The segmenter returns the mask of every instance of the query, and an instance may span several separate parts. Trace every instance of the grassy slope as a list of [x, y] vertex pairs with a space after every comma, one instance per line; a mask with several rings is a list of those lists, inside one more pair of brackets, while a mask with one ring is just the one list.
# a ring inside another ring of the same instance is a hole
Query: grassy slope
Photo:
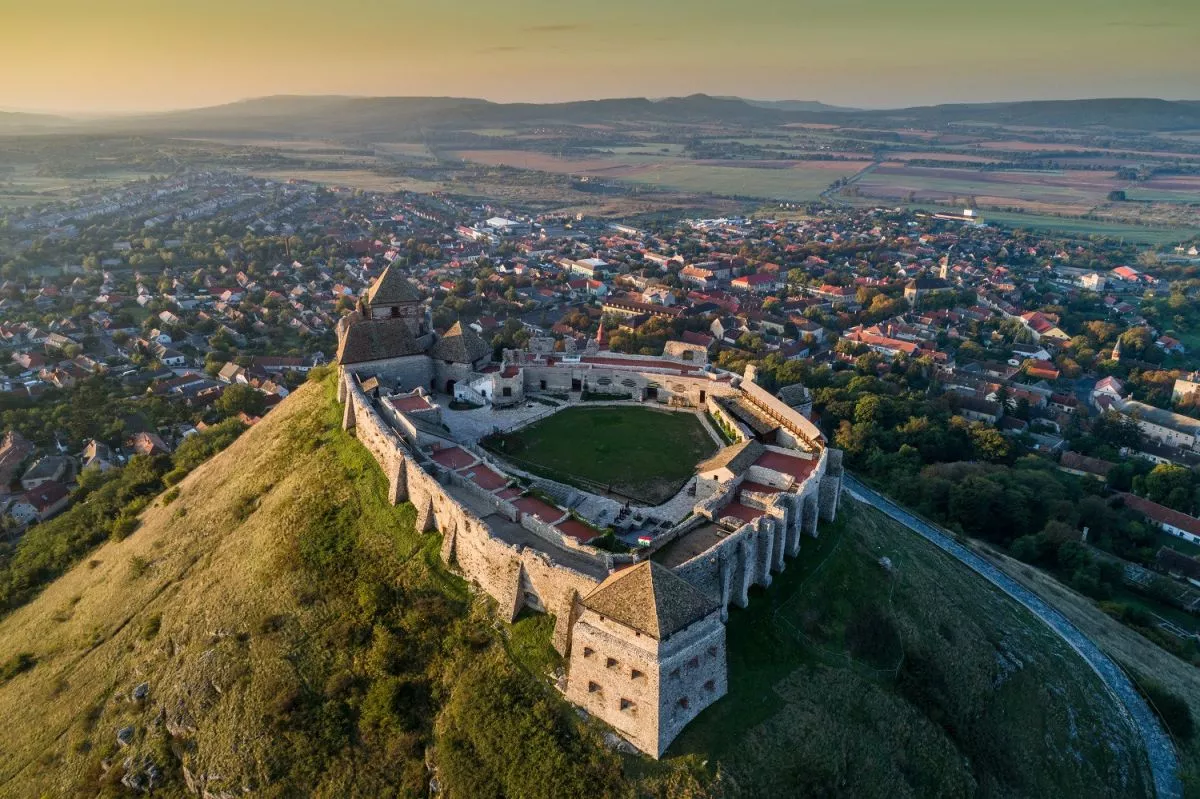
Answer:
[[[1184, 700], [1188, 705], [1194, 718], [1200, 718], [1200, 670], [1179, 659], [1128, 627], [1104, 614], [1092, 600], [1063, 585], [1049, 574], [1014, 559], [982, 542], [971, 542], [974, 549], [1027, 588], [1038, 594], [1096, 642], [1108, 655], [1121, 664], [1135, 681], [1153, 680]], [[1186, 797], [1200, 797], [1200, 735], [1194, 735], [1190, 741], [1176, 741]]]
[[[436, 541], [423, 542], [411, 531], [412, 508], [392, 509], [356, 496], [359, 487], [376, 493], [377, 471], [346, 436], [330, 437], [330, 409], [324, 388], [310, 384], [224, 453], [203, 466], [181, 484], [179, 497], [164, 507], [161, 497], [145, 515], [143, 527], [126, 541], [104, 545], [27, 606], [0, 622], [0, 659], [25, 651], [37, 657], [37, 666], [0, 687], [0, 716], [10, 721], [0, 745], [0, 795], [64, 795], [96, 783], [100, 758], [113, 752], [116, 730], [127, 723], [138, 728], [135, 751], [158, 752], [157, 763], [168, 764], [166, 732], [152, 721], [163, 710], [168, 720], [193, 728], [180, 752], [193, 773], [222, 774], [221, 786], [263, 785], [289, 769], [271, 761], [288, 747], [264, 733], [272, 715], [286, 721], [275, 732], [284, 736], [291, 707], [311, 687], [305, 681], [334, 674], [339, 652], [326, 648], [332, 639], [361, 637], [363, 631], [336, 601], [321, 595], [319, 579], [309, 567], [345, 542], [320, 538], [322, 531], [352, 530], [364, 534], [357, 545], [373, 553], [394, 582], [433, 583], [442, 602], [435, 614], [448, 621], [466, 615], [466, 586], [437, 567]], [[145, 705], [129, 701], [131, 688], [144, 681], [151, 685]], [[337, 519], [329, 507], [355, 511], [352, 519]], [[412, 766], [400, 752], [397, 767]]]
[[[546, 619], [527, 618], [510, 628], [494, 624], [487, 602], [439, 562], [439, 536], [415, 534], [413, 506], [388, 507], [381, 473], [361, 445], [337, 428], [340, 416], [329, 385], [309, 383], [231, 446], [180, 483], [180, 495], [164, 506], [162, 496], [145, 512], [143, 526], [127, 540], [103, 545], [29, 604], [0, 621], [0, 664], [23, 652], [37, 659], [34, 667], [0, 682], [0, 796], [116, 796], [129, 758], [132, 774], [144, 774], [143, 758], [151, 758], [163, 776], [159, 795], [188, 796], [187, 781], [210, 790], [271, 796], [425, 796], [430, 752], [441, 751], [443, 795], [453, 797], [591, 795], [627, 795], [616, 755], [600, 746], [597, 728], [582, 725], [540, 676], [559, 664], [548, 643], [551, 626]], [[507, 725], [529, 731], [518, 751], [505, 751]], [[135, 729], [132, 747], [119, 750], [115, 734], [127, 724]], [[505, 686], [484, 696], [464, 688], [481, 684]], [[133, 701], [132, 690], [145, 681], [150, 689], [144, 701]], [[503, 774], [479, 765], [500, 760], [512, 766]]]
[[[708, 710], [677, 740], [670, 753], [699, 753], [718, 762], [729, 783], [748, 795], [780, 795], [799, 786], [812, 795], [867, 796], [1146, 796], [1150, 778], [1137, 738], [1093, 673], [1040, 622], [963, 567], [881, 515], [846, 498], [838, 524], [824, 526], [821, 540], [804, 540], [801, 554], [748, 609], [733, 612], [729, 621], [730, 696]], [[893, 578], [878, 563], [886, 555], [894, 565]]]
[[[560, 664], [548, 645], [550, 620], [531, 615], [511, 627], [496, 624], [437, 559], [437, 537], [414, 534], [411, 506], [386, 507], [380, 474], [362, 448], [339, 430], [327, 387], [310, 384], [182, 484], [179, 498], [148, 509], [142, 529], [123, 542], [106, 544], [28, 605], [0, 621], [0, 663], [23, 651], [38, 659], [35, 667], [0, 684], [0, 796], [115, 794], [125, 756], [150, 755], [165, 773], [164, 795], [184, 795], [183, 766], [194, 777], [214, 774], [209, 790], [250, 788], [263, 795], [422, 795], [427, 780], [426, 751], [435, 751], [446, 796], [617, 796], [794, 795], [803, 789], [829, 795], [958, 795], [978, 784], [978, 795], [1145, 795], [1143, 768], [1109, 701], [1080, 662], [1024, 614], [926, 545], [855, 505], [751, 604], [730, 617], [732, 695], [701, 716], [661, 764], [630, 757], [622, 765], [598, 744], [595, 725], [582, 725], [540, 677]], [[862, 616], [879, 607], [901, 633], [908, 668], [894, 669], [898, 640], [864, 648]], [[900, 565], [894, 592], [880, 576], [876, 548]], [[115, 733], [128, 723], [137, 730], [131, 751], [117, 751]], [[722, 778], [705, 790], [696, 777], [705, 759]], [[142, 681], [150, 684], [145, 703], [130, 701], [130, 691]]]
[[654, 503], [670, 499], [692, 475], [696, 464], [713, 453], [716, 447], [698, 419], [692, 413], [660, 411], [638, 406], [628, 407], [608, 406], [595, 408], [578, 407], [565, 409], [515, 433], [522, 447], [515, 455], [522, 465], [538, 466], [551, 477], [556, 473], [612, 486], [618, 492]]

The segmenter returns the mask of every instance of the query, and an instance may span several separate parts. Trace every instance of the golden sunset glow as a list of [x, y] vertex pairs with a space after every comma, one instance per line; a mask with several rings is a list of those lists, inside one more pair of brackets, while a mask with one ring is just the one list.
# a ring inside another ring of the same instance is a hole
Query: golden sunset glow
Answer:
[[843, 105], [884, 106], [940, 102], [1092, 96], [1195, 97], [1200, 83], [1200, 4], [1190, 0], [1083, 0], [968, 3], [927, 0], [899, 3], [888, 0], [743, 0], [567, 3], [527, 0], [499, 4], [465, 0], [450, 3], [283, 0], [149, 2], [145, 0], [53, 0], [36, 3], [2, 0], [0, 9], [0, 108], [73, 112], [160, 110], [207, 105], [272, 94], [439, 95], [483, 97], [503, 101], [541, 101], [634, 95], [657, 96], [701, 92], [765, 98], [818, 99]]

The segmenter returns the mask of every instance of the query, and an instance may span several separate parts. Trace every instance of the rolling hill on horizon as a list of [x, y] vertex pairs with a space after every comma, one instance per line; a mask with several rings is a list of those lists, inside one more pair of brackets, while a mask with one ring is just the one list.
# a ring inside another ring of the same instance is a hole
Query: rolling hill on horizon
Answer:
[[64, 130], [100, 133], [146, 133], [166, 135], [213, 135], [224, 134], [352, 137], [382, 140], [430, 130], [458, 130], [525, 125], [593, 125], [609, 123], [687, 124], [716, 123], [762, 127], [798, 122], [821, 122], [845, 125], [940, 127], [969, 124], [1065, 128], [1091, 128], [1150, 132], [1200, 129], [1200, 101], [1175, 101], [1150, 98], [1107, 98], [947, 104], [889, 109], [851, 109], [813, 101], [771, 101], [699, 95], [653, 99], [634, 97], [550, 103], [501, 103], [475, 98], [437, 97], [360, 97], [341, 95], [279, 95], [247, 99], [220, 105], [165, 112], [78, 119], [42, 114], [0, 113], [0, 133], [31, 133]]

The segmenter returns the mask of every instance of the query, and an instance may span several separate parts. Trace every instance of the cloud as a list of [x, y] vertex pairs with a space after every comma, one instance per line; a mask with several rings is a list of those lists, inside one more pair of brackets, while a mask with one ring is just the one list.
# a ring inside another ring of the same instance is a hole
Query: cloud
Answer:
[[583, 23], [558, 23], [556, 24], [549, 24], [529, 26], [523, 28], [523, 32], [536, 34], [545, 33], [555, 33], [578, 32], [589, 27]]
[[513, 52], [521, 50], [521, 47], [514, 45], [496, 45], [483, 48], [478, 52], [489, 53], [502, 53]]

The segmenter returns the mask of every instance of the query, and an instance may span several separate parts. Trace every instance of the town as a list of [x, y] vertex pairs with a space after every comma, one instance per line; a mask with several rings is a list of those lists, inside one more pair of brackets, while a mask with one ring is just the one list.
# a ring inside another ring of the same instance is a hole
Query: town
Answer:
[[[77, 505], [82, 531], [58, 560], [9, 575], [3, 599], [18, 603], [86, 545], [131, 534], [143, 503], [258, 421], [301, 383], [336, 363], [359, 377], [338, 378], [346, 402], [415, 446], [461, 438], [464, 447], [423, 452], [431, 469], [448, 469], [474, 524], [501, 505], [536, 534], [496, 531], [550, 551], [585, 590], [604, 591], [608, 572], [640, 549], [675, 569], [700, 560], [715, 542], [741, 528], [770, 531], [770, 507], [786, 530], [816, 532], [815, 509], [769, 497], [781, 489], [737, 483], [747, 468], [813, 496], [821, 475], [773, 444], [779, 425], [801, 425], [863, 479], [943, 525], [1048, 570], [1171, 653], [1200, 663], [1200, 370], [1199, 238], [1159, 248], [1006, 229], [970, 208], [957, 215], [898, 208], [812, 207], [734, 218], [621, 221], [557, 213], [534, 214], [442, 194], [376, 193], [213, 171], [133, 182], [66, 202], [9, 210], [0, 219], [5, 259], [0, 265], [0, 338], [7, 356], [2, 389], [4, 546], [10, 551]], [[722, 454], [703, 463], [670, 511], [652, 512], [680, 486], [650, 501], [621, 486], [557, 482], [522, 472], [541, 493], [523, 495], [489, 461], [506, 457], [503, 433], [562, 405], [700, 407]], [[505, 615], [548, 607], [565, 621], [598, 603], [555, 596], [523, 576], [516, 587], [489, 583], [478, 567], [472, 575], [497, 599], [517, 592]], [[684, 724], [724, 692], [724, 628], [718, 626], [720, 663], [702, 701], [668, 724], [633, 723], [628, 737], [657, 757]], [[137, 480], [141, 505], [102, 504], [97, 488]], [[419, 379], [373, 367], [410, 356], [430, 359]], [[737, 589], [724, 574], [717, 595], [744, 606], [749, 583], [770, 584], [766, 570]], [[407, 332], [373, 332], [374, 317], [387, 309], [413, 322]], [[440, 509], [419, 509], [418, 528], [443, 527]], [[618, 714], [595, 710], [619, 729], [634, 701], [622, 698]], [[592, 706], [593, 698], [575, 682], [564, 689], [577, 704]], [[800, 548], [780, 538], [777, 568]], [[672, 539], [708, 517], [708, 533]], [[822, 497], [822, 518], [833, 519], [837, 502]], [[648, 518], [628, 519], [630, 496]], [[695, 618], [714, 611], [695, 595]], [[450, 431], [422, 433], [421, 419]], [[387, 424], [366, 407], [376, 397]], [[764, 396], [738, 394], [738, 380]]]

